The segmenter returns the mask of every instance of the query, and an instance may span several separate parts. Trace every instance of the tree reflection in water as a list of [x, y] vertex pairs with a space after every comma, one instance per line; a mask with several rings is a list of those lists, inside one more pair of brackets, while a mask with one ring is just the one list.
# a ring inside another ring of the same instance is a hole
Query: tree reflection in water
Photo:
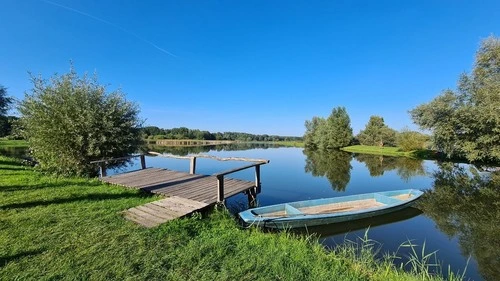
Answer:
[[365, 164], [370, 173], [371, 177], [381, 176], [387, 171], [396, 170], [396, 172], [404, 181], [408, 181], [411, 177], [427, 175], [424, 168], [423, 160], [414, 159], [405, 157], [392, 157], [376, 155], [364, 154], [355, 154], [355, 159]]
[[233, 143], [229, 144], [212, 145], [200, 146], [169, 146], [149, 145], [143, 148], [143, 152], [152, 151], [160, 153], [171, 154], [179, 156], [186, 156], [192, 154], [198, 154], [207, 153], [211, 151], [240, 151], [254, 149], [265, 149], [283, 147], [287, 147], [278, 143]]
[[343, 151], [337, 150], [326, 151], [305, 149], [303, 152], [307, 157], [306, 159], [305, 172], [317, 177], [326, 177], [329, 181], [333, 189], [337, 191], [344, 191], [350, 180], [351, 174], [350, 174], [352, 167], [350, 163], [352, 159], [352, 154]]
[[434, 173], [434, 190], [428, 190], [418, 204], [419, 208], [423, 210], [425, 215], [433, 219], [441, 231], [450, 237], [457, 237], [461, 248], [465, 255], [472, 255], [478, 263], [479, 270], [484, 280], [497, 280], [500, 275], [500, 171], [489, 173], [480, 173], [473, 166], [467, 171], [463, 166], [451, 163], [441, 163], [438, 171]]

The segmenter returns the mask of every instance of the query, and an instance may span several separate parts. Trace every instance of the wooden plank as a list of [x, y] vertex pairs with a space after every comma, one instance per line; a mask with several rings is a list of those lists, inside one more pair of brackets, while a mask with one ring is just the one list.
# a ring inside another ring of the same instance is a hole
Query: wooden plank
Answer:
[[176, 212], [170, 208], [165, 206], [162, 206], [155, 204], [154, 205], [152, 201], [151, 203], [144, 205], [143, 206], [148, 208], [159, 214], [161, 214], [161, 216], [171, 219], [180, 217], [184, 215], [184, 213], [182, 213]]
[[145, 204], [147, 205], [143, 205], [135, 207], [135, 208], [151, 215], [159, 218], [166, 221], [179, 217], [175, 214], [171, 214], [167, 212], [165, 208], [162, 210], [161, 211], [150, 207], [150, 204]]
[[132, 213], [127, 210], [123, 214], [124, 218], [133, 222], [149, 228], [156, 226], [160, 224], [147, 220], [144, 220], [143, 218]]
[[171, 206], [168, 204], [181, 204], [187, 206], [188, 206], [193, 209], [199, 209], [203, 208], [207, 206], [208, 205], [197, 201], [175, 196], [167, 198], [161, 200], [152, 202], [152, 203], [160, 205], [169, 206]]
[[163, 219], [150, 214], [134, 207], [128, 210], [129, 212], [136, 215], [137, 216], [141, 217], [145, 220], [158, 223], [162, 223], [166, 221], [166, 220]]

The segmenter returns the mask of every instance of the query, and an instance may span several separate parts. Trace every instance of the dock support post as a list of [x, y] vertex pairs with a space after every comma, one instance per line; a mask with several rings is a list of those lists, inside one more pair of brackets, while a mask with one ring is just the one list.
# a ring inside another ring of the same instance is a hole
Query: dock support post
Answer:
[[101, 162], [100, 164], [99, 162], [99, 169], [100, 177], [106, 177], [107, 173], [106, 172], [106, 164], [105, 162]]
[[142, 169], [146, 169], [145, 155], [143, 153], [141, 156], [140, 154], [141, 167]]
[[219, 175], [218, 174], [217, 179], [218, 194], [217, 199], [218, 203], [222, 203], [223, 202], [225, 198], [224, 197], [224, 177], [223, 175]]
[[190, 162], [190, 174], [195, 174], [196, 170], [196, 157], [192, 156], [194, 157], [191, 157]]
[[258, 166], [255, 166], [255, 194], [259, 194], [261, 191], [260, 173], [260, 165], [256, 165]]

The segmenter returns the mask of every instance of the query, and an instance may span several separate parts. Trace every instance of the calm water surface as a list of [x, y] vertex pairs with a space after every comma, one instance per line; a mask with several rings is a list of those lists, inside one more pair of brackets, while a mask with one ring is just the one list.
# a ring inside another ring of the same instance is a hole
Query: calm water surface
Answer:
[[[261, 206], [286, 202], [391, 190], [412, 188], [421, 189], [434, 189], [437, 173], [449, 180], [453, 175], [457, 176], [456, 170], [468, 165], [455, 165], [447, 171], [443, 170], [442, 165], [432, 161], [425, 161], [402, 158], [362, 155], [354, 155], [346, 152], [336, 151], [325, 154], [304, 151], [300, 148], [268, 147], [263, 146], [255, 148], [250, 147], [227, 146], [207, 148], [162, 148], [168, 153], [183, 155], [202, 153], [223, 157], [241, 157], [270, 159], [270, 163], [261, 167], [262, 192], [258, 196], [258, 201]], [[437, 257], [442, 264], [442, 271], [446, 275], [449, 264], [452, 271], [462, 273], [466, 267], [465, 277], [475, 280], [495, 280], [500, 274], [500, 251], [498, 227], [484, 226], [471, 226], [470, 221], [484, 221], [479, 209], [471, 220], [468, 214], [450, 213], [451, 209], [460, 209], [460, 207], [448, 207], [447, 200], [457, 201], [440, 197], [440, 201], [434, 202], [431, 195], [431, 201], [422, 210], [411, 208], [385, 216], [348, 223], [310, 228], [307, 232], [320, 234], [320, 242], [327, 247], [333, 247], [346, 239], [353, 240], [363, 236], [367, 228], [369, 238], [378, 241], [381, 247], [381, 253], [398, 251], [398, 255], [403, 257], [408, 254], [408, 249], [398, 249], [401, 244], [410, 241], [420, 246], [417, 250], [420, 254], [424, 242], [426, 254], [437, 250]], [[245, 165], [240, 162], [221, 162], [208, 159], [197, 158], [197, 173], [210, 174]], [[159, 157], [147, 157], [147, 166], [160, 167], [184, 171], [189, 171], [189, 160], [182, 160]], [[229, 199], [226, 205], [235, 210], [241, 210], [247, 203], [246, 195], [240, 194]], [[232, 175], [231, 177], [254, 181], [254, 169], [249, 169]], [[153, 148], [158, 151], [163, 149]]]

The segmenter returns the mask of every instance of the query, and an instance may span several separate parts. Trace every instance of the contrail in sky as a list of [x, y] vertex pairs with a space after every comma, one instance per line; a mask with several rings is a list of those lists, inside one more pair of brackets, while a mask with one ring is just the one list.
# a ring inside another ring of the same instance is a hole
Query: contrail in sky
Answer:
[[95, 20], [104, 23], [120, 30], [128, 34], [133, 36], [142, 41], [150, 45], [160, 51], [166, 54], [177, 58], [177, 56], [170, 52], [164, 49], [152, 42], [142, 37], [137, 34], [119, 26], [118, 25], [101, 18], [92, 15], [76, 9], [47, 0], [40, 0], [51, 5], [59, 7], [84, 16]]

